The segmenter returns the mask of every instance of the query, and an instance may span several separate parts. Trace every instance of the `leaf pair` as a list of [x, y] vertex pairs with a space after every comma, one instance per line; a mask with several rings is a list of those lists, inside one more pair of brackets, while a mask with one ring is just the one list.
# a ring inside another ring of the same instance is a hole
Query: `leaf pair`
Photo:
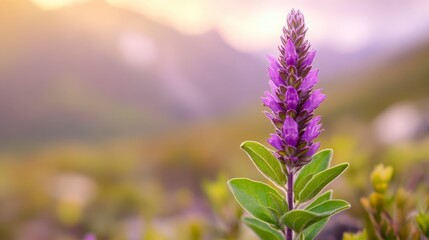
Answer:
[[[244, 222], [262, 239], [277, 239], [281, 234], [266, 223], [279, 229], [278, 221], [298, 233], [303, 233], [303, 239], [313, 239], [323, 228], [326, 224], [329, 217], [350, 207], [348, 203], [342, 200], [331, 200], [332, 190], [321, 195], [304, 209], [298, 209], [287, 212], [279, 219], [270, 209], [280, 212], [287, 210], [287, 204], [281, 195], [274, 189], [264, 183], [258, 182], [243, 178], [237, 178], [229, 181], [229, 185], [238, 203], [252, 215], [258, 219], [248, 218]], [[271, 238], [266, 238], [262, 236], [271, 236]], [[273, 201], [273, 199], [278, 200], [280, 201]]]
[[341, 211], [348, 209], [350, 206], [348, 203], [342, 200], [332, 200], [332, 190], [329, 190], [317, 198], [304, 209], [302, 210], [293, 210], [285, 214], [281, 219], [282, 223], [291, 228], [300, 235], [300, 239], [311, 240], [324, 228], [328, 221], [329, 217]]
[[300, 172], [294, 185], [294, 191], [296, 200], [302, 203], [306, 202], [314, 198], [318, 194], [330, 183], [340, 175], [348, 168], [349, 164], [347, 163], [343, 163], [335, 166], [331, 168], [328, 168], [333, 155], [333, 149], [325, 149], [315, 154], [313, 160], [308, 164], [302, 168]]
[[312, 225], [337, 213], [350, 207], [348, 203], [342, 200], [328, 200], [320, 204], [311, 208], [303, 210], [302, 209], [298, 209], [287, 212], [281, 219], [281, 222], [298, 233], [300, 233], [305, 230]]

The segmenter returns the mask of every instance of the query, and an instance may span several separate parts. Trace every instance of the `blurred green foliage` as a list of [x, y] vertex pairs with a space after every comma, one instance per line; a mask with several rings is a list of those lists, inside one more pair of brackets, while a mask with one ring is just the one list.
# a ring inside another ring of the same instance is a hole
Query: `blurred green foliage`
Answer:
[[344, 233], [343, 240], [367, 240], [367, 234], [365, 230], [362, 231], [357, 233]]
[[385, 167], [383, 164], [379, 164], [374, 169], [371, 174], [370, 180], [372, 185], [373, 191], [368, 197], [361, 198], [361, 203], [368, 215], [368, 219], [364, 231], [355, 234], [349, 233], [344, 233], [343, 240], [350, 240], [357, 239], [404, 240], [408, 239], [413, 240], [423, 239], [423, 236], [428, 237], [429, 215], [422, 209], [417, 215], [419, 203], [426, 205], [422, 200], [424, 198], [420, 192], [413, 192], [412, 189], [406, 189], [402, 186], [398, 186], [395, 190], [391, 185], [391, 181], [394, 175], [394, 170], [392, 166]]
[[425, 212], [420, 212], [416, 217], [416, 221], [421, 232], [426, 238], [429, 238], [429, 214], [423, 213]]
[[[203, 239], [257, 239], [253, 234], [243, 230], [239, 223], [240, 209], [234, 201], [225, 184], [227, 178], [234, 175], [248, 175], [256, 179], [261, 177], [251, 164], [240, 164], [246, 161], [239, 148], [240, 135], [233, 133], [240, 130], [226, 127], [223, 131], [210, 125], [199, 129], [199, 133], [190, 132], [186, 137], [180, 134], [170, 139], [165, 138], [107, 141], [103, 143], [87, 143], [63, 142], [39, 147], [16, 150], [3, 150], [0, 157], [0, 239], [23, 239], [37, 229], [47, 239], [80, 239], [87, 232], [93, 232], [101, 239], [128, 239], [136, 235], [144, 239]], [[352, 164], [343, 181], [334, 184], [332, 188], [336, 190], [337, 197], [349, 200], [352, 204], [349, 214], [356, 219], [366, 219], [358, 198], [367, 194], [370, 187], [366, 178], [379, 158], [395, 168], [395, 180], [385, 193], [391, 196], [394, 186], [401, 184], [414, 194], [397, 190], [404, 202], [395, 201], [406, 209], [410, 209], [407, 204], [416, 205], [414, 199], [423, 199], [428, 189], [425, 173], [429, 142], [426, 138], [414, 142], [388, 147], [367, 146], [356, 135], [333, 135], [323, 138], [323, 146], [335, 146], [336, 154], [333, 164], [347, 160]], [[217, 138], [208, 138], [210, 143], [204, 150], [197, 150], [202, 144], [195, 140], [201, 137], [229, 135], [224, 159], [218, 152]], [[382, 171], [380, 175], [372, 177], [374, 181], [384, 181], [387, 174]], [[389, 205], [392, 199], [387, 198]]]

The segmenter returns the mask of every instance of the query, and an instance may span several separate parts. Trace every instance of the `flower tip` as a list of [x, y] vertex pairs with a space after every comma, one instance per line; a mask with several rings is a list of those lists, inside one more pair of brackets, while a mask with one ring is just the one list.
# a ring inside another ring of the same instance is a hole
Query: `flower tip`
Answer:
[[297, 23], [301, 23], [304, 22], [304, 17], [301, 11], [300, 10], [296, 10], [292, 8], [290, 12], [287, 17], [287, 19], [288, 23], [292, 25], [293, 22]]

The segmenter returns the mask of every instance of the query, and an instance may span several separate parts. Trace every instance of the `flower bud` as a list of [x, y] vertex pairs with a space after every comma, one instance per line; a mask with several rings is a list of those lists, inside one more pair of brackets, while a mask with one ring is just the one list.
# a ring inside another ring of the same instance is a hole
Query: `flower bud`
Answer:
[[371, 182], [374, 189], [377, 193], [385, 193], [392, 178], [393, 174], [393, 168], [390, 166], [384, 167], [383, 163], [376, 166], [371, 175]]

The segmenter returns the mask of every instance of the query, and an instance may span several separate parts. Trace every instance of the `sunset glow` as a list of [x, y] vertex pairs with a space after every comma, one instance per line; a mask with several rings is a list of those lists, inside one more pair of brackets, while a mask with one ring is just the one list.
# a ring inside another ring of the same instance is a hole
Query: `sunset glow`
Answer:
[[[383, 41], [383, 35], [388, 40], [397, 37], [406, 36], [406, 34], [395, 34], [406, 31], [408, 35], [419, 31], [424, 28], [422, 19], [426, 18], [429, 5], [422, 0], [417, 0], [407, 5], [409, 10], [413, 14], [408, 14], [406, 18], [402, 17], [404, 12], [399, 8], [393, 8], [385, 10], [386, 18], [380, 17], [379, 11], [373, 9], [383, 8], [383, 3], [376, 3], [369, 10], [365, 4], [344, 3], [340, 1], [330, 0], [332, 4], [312, 3], [298, 1], [267, 3], [252, 1], [244, 5], [239, 1], [179, 0], [97, 0], [103, 1], [113, 6], [136, 11], [157, 22], [173, 27], [179, 31], [190, 35], [201, 34], [213, 29], [217, 30], [228, 43], [235, 48], [242, 51], [259, 51], [270, 48], [278, 42], [278, 29], [282, 27], [285, 21], [285, 14], [288, 9], [296, 8], [306, 13], [306, 21], [313, 30], [308, 36], [315, 45], [329, 45], [342, 52], [358, 51], [373, 41]], [[73, 4], [92, 0], [31, 0], [43, 9], [50, 10]], [[408, 39], [397, 39], [397, 41], [410, 40]], [[393, 28], [386, 28], [386, 26], [397, 26]], [[339, 17], [343, 21], [338, 21]]]
[[30, 0], [33, 2], [37, 5], [43, 9], [48, 10], [50, 10], [60, 8], [71, 4], [84, 2], [89, 0]]

